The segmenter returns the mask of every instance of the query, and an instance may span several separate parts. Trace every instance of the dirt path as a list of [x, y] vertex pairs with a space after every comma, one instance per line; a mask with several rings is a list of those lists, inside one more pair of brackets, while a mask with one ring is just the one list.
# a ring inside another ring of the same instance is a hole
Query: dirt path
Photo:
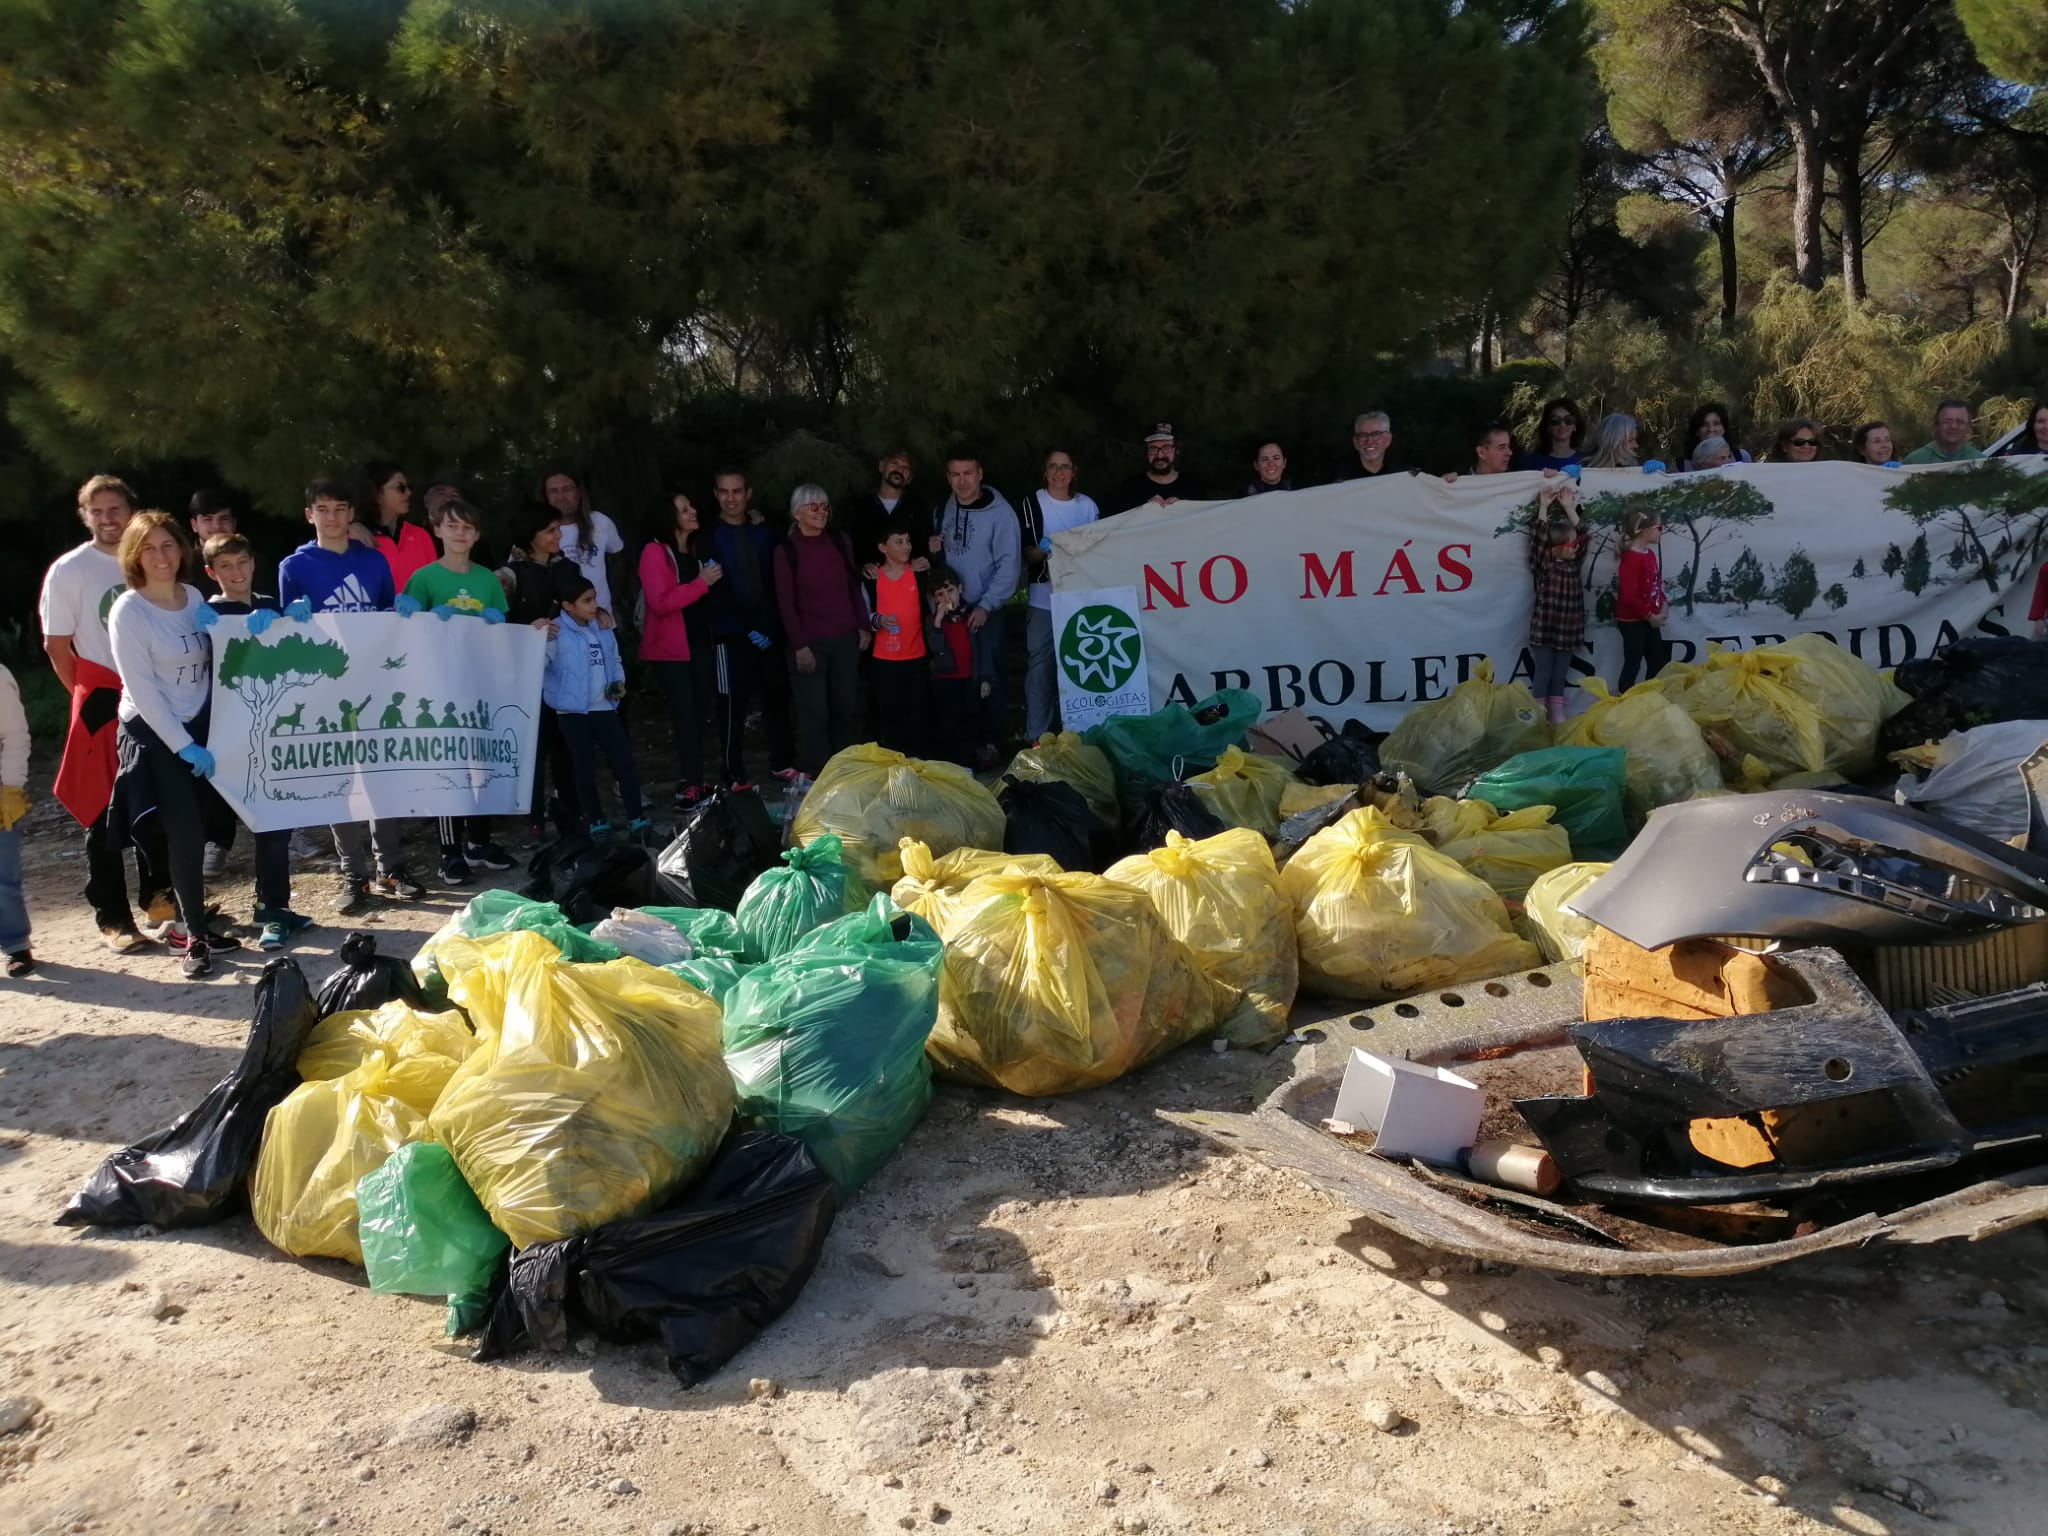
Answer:
[[[0, 996], [0, 1393], [37, 1400], [31, 1424], [0, 1439], [0, 1529], [39, 1532], [685, 1533], [986, 1532], [1340, 1533], [1344, 1536], [1591, 1536], [1627, 1532], [2037, 1535], [2048, 1495], [2048, 1236], [2039, 1227], [1979, 1246], [1845, 1254], [1726, 1283], [1592, 1282], [1444, 1263], [1252, 1161], [1214, 1156], [1153, 1116], [1155, 1108], [1252, 1103], [1285, 1062], [1189, 1050], [1105, 1091], [1038, 1102], [945, 1087], [923, 1127], [839, 1220], [818, 1273], [796, 1308], [707, 1388], [679, 1393], [655, 1349], [601, 1347], [484, 1367], [442, 1339], [438, 1304], [369, 1295], [358, 1271], [276, 1255], [244, 1218], [193, 1234], [76, 1233], [48, 1223], [99, 1157], [193, 1102], [238, 1053], [259, 962], [245, 955], [213, 981], [187, 985], [160, 954], [119, 962], [94, 950], [77, 891], [80, 843], [43, 806], [32, 828], [31, 895], [43, 972]], [[451, 907], [385, 913], [369, 927], [407, 954]], [[323, 927], [295, 952], [315, 980], [327, 972], [340, 930]], [[1402, 1416], [1391, 1434], [1372, 1426], [1380, 1402]], [[246, 864], [221, 889], [245, 900]]]

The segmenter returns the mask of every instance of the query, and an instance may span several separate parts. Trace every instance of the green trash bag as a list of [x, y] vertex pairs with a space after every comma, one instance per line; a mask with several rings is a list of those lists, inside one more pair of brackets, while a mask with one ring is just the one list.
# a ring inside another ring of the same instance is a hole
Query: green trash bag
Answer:
[[743, 957], [756, 964], [777, 958], [811, 930], [863, 905], [865, 890], [852, 879], [842, 856], [842, 842], [836, 834], [824, 833], [805, 846], [784, 852], [781, 866], [764, 872], [752, 882], [736, 907], [735, 916], [743, 941]]
[[493, 889], [477, 895], [423, 946], [414, 963], [417, 974], [428, 963], [441, 940], [453, 934], [473, 939], [514, 931], [530, 931], [540, 934], [556, 947], [565, 961], [602, 963], [620, 958], [619, 948], [594, 938], [571, 923], [556, 904], [527, 899], [513, 891]]
[[1116, 717], [1083, 732], [1082, 741], [1103, 751], [1111, 761], [1126, 815], [1136, 811], [1148, 785], [1179, 780], [1214, 768], [1225, 748], [1239, 743], [1262, 711], [1257, 696], [1243, 689], [1217, 691], [1191, 707], [1176, 702], [1147, 716]]
[[360, 1241], [372, 1292], [449, 1297], [447, 1332], [452, 1335], [475, 1331], [487, 1311], [493, 1272], [510, 1243], [492, 1223], [446, 1147], [436, 1142], [410, 1142], [357, 1182]]
[[707, 954], [663, 967], [697, 988], [723, 1007], [730, 992], [741, 980], [755, 969], [753, 965], [732, 956]]
[[676, 928], [688, 938], [692, 947], [692, 958], [715, 956], [738, 958], [744, 955], [744, 941], [738, 922], [732, 913], [720, 909], [661, 906], [646, 906], [636, 910]]
[[1625, 812], [1626, 750], [1619, 747], [1554, 747], [1518, 754], [1472, 781], [1468, 797], [1487, 801], [1503, 813], [1541, 804], [1555, 807], [1554, 821], [1567, 831], [1574, 861], [1601, 861], [1615, 859], [1630, 842]]
[[774, 965], [757, 968], [733, 990], [724, 1017], [724, 1053], [738, 1093], [737, 1112], [743, 1124], [798, 1137], [843, 1194], [850, 1194], [884, 1162], [921, 1119], [933, 1095], [925, 1042], [936, 1022], [942, 945], [926, 920], [900, 911], [885, 894], [869, 906], [809, 933]]

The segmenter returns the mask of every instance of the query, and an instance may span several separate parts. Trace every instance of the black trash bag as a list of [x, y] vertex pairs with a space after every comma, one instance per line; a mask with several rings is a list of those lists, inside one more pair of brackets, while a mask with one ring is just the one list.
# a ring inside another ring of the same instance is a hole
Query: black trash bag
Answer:
[[1133, 852], [1145, 852], [1165, 845], [1168, 832], [1178, 832], [1190, 840], [1197, 840], [1220, 834], [1229, 826], [1204, 804], [1192, 788], [1184, 783], [1158, 783], [1146, 788], [1126, 829]]
[[566, 1348], [572, 1324], [616, 1343], [659, 1337], [678, 1382], [687, 1387], [709, 1378], [794, 1302], [814, 1268], [838, 1208], [838, 1192], [800, 1140], [777, 1132], [747, 1131], [730, 1135], [702, 1179], [665, 1209], [645, 1218], [620, 1221], [566, 1240], [537, 1244], [513, 1256], [505, 1287], [496, 1296], [474, 1359], [489, 1362], [532, 1346], [555, 1352]]
[[562, 838], [536, 852], [529, 864], [529, 879], [520, 893], [528, 899], [551, 902], [559, 907], [572, 925], [580, 926], [607, 918], [616, 907], [635, 908], [658, 903], [653, 857], [648, 849], [635, 843], [610, 840], [600, 843], [579, 832]]
[[268, 962], [255, 989], [253, 1023], [240, 1062], [175, 1124], [107, 1157], [81, 1187], [55, 1221], [64, 1226], [150, 1224], [165, 1228], [202, 1225], [225, 1218], [241, 1203], [245, 1178], [255, 1162], [267, 1113], [299, 1085], [297, 1057], [319, 1017], [308, 985], [295, 960], [282, 957]]
[[1930, 742], [1937, 742], [1956, 731], [1964, 728], [1963, 712], [1945, 695], [1938, 692], [1914, 699], [1880, 725], [1877, 739], [1879, 753], [1888, 754]]
[[2048, 645], [2016, 636], [1973, 636], [1955, 641], [1939, 654], [1903, 663], [1893, 672], [1896, 685], [1915, 699], [1943, 696], [1960, 712], [1961, 728], [2010, 720], [2048, 718]]
[[1374, 732], [1357, 719], [1347, 719], [1341, 731], [1304, 756], [1295, 769], [1296, 776], [1304, 783], [1314, 786], [1337, 784], [1362, 784], [1374, 778], [1381, 771], [1378, 748], [1388, 733]]
[[1023, 781], [1006, 773], [996, 795], [1006, 817], [1003, 852], [1018, 854], [1042, 854], [1052, 857], [1064, 871], [1098, 871], [1106, 865], [1112, 831], [1090, 807], [1078, 790], [1063, 781]]
[[435, 1006], [427, 1000], [409, 962], [378, 953], [376, 937], [360, 930], [347, 936], [338, 953], [343, 965], [323, 980], [314, 999], [320, 1019], [341, 1011], [370, 1011], [396, 999], [420, 1011], [435, 1011]]
[[717, 790], [686, 813], [675, 837], [656, 861], [655, 877], [661, 904], [732, 911], [753, 879], [777, 863], [781, 850], [781, 833], [755, 790]]

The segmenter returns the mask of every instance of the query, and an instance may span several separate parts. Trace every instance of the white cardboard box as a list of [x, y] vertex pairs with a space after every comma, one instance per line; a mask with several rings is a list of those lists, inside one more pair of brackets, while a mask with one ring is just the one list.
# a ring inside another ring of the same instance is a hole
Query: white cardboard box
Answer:
[[1446, 1069], [1397, 1060], [1355, 1047], [1330, 1118], [1370, 1128], [1377, 1136], [1373, 1151], [1387, 1157], [1410, 1157], [1433, 1163], [1455, 1165], [1461, 1152], [1475, 1143], [1484, 1107], [1484, 1095], [1476, 1084]]

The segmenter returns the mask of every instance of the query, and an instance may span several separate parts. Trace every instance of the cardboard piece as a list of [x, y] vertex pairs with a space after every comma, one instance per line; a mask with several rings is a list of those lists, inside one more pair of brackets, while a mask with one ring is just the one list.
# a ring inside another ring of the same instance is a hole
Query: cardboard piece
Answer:
[[1246, 735], [1248, 747], [1252, 754], [1276, 758], [1288, 762], [1298, 762], [1329, 739], [1329, 733], [1317, 722], [1298, 709], [1290, 709], [1251, 726]]
[[1371, 1129], [1377, 1137], [1373, 1151], [1388, 1158], [1413, 1157], [1429, 1163], [1457, 1166], [1461, 1152], [1475, 1143], [1484, 1107], [1484, 1094], [1476, 1084], [1446, 1069], [1394, 1059], [1354, 1047], [1330, 1118]]

